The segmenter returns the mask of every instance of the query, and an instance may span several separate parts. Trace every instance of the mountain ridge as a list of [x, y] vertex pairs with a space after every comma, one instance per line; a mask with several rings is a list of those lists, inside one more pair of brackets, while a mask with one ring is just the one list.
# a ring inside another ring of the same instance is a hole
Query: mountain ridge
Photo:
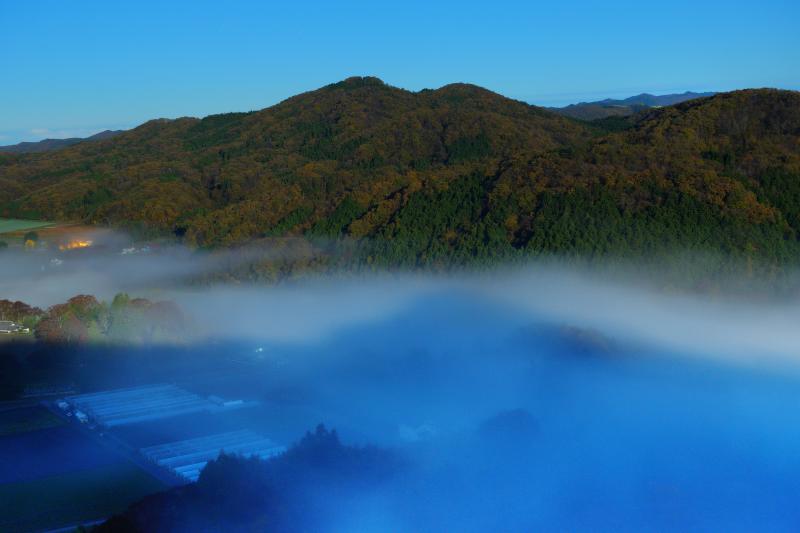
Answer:
[[77, 137], [61, 139], [52, 139], [48, 138], [40, 141], [25, 141], [12, 145], [0, 146], [0, 152], [13, 153], [31, 153], [57, 150], [83, 142], [88, 142], [104, 140], [111, 138], [121, 133], [126, 130], [105, 130], [88, 137], [82, 138]]
[[374, 267], [444, 267], [544, 254], [591, 256], [652, 254], [659, 250], [688, 248], [731, 254], [783, 265], [798, 259], [800, 224], [800, 93], [775, 90], [743, 90], [648, 110], [626, 119], [625, 127], [617, 130], [583, 123], [466, 83], [414, 92], [392, 87], [374, 78], [352, 78], [289, 98], [260, 111], [148, 122], [102, 143], [82, 143], [56, 152], [0, 156], [0, 216], [44, 218], [120, 226], [151, 235], [172, 235], [198, 247], [234, 246], [255, 240], [290, 236], [315, 241], [356, 243], [346, 260]]
[[575, 119], [591, 121], [611, 117], [625, 117], [650, 108], [673, 105], [690, 100], [709, 97], [719, 93], [713, 92], [705, 92], [697, 93], [689, 91], [682, 93], [659, 95], [655, 95], [648, 93], [643, 93], [622, 99], [615, 99], [607, 98], [602, 100], [587, 102], [581, 102], [562, 107], [548, 108], [555, 112]]

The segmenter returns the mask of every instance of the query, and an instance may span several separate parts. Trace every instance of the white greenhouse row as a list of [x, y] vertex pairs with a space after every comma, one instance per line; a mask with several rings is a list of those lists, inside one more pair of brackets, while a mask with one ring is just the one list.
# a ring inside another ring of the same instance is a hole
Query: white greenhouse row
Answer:
[[277, 444], [269, 439], [249, 430], [241, 430], [162, 444], [141, 449], [142, 454], [157, 465], [171, 470], [177, 475], [190, 482], [196, 481], [199, 477], [201, 470], [209, 461], [217, 458], [221, 452], [247, 457], [256, 457], [264, 459], [277, 455], [285, 451], [285, 447]]
[[68, 397], [63, 400], [71, 406], [74, 411], [82, 413], [92, 422], [108, 427], [153, 420], [191, 413], [216, 410], [216, 405], [208, 400], [172, 385], [164, 384], [114, 390]]

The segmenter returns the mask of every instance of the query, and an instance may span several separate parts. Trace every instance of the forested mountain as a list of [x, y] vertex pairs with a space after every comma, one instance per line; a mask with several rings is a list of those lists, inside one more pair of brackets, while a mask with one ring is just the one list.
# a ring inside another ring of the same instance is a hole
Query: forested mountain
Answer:
[[46, 139], [35, 142], [21, 142], [17, 144], [11, 145], [0, 146], [0, 152], [23, 153], [31, 153], [57, 150], [82, 142], [108, 139], [122, 132], [123, 130], [106, 130], [85, 138], [76, 137], [61, 139]]
[[415, 93], [391, 87], [374, 78], [353, 78], [292, 98], [262, 111], [149, 122], [106, 141], [79, 144], [56, 152], [0, 156], [0, 215], [117, 225], [148, 233], [174, 235], [191, 245], [206, 247], [228, 246], [268, 237], [295, 236], [318, 242], [347, 244], [347, 260], [361, 264], [408, 267], [456, 265], [540, 254], [626, 256], [687, 249], [726, 253], [779, 265], [800, 260], [800, 93], [775, 90], [738, 91], [651, 110], [613, 123], [584, 124], [471, 85], [457, 84]]
[[679, 94], [655, 95], [644, 93], [623, 99], [607, 99], [591, 102], [583, 102], [558, 108], [549, 108], [553, 111], [567, 117], [589, 121], [612, 117], [628, 116], [650, 108], [668, 106], [695, 99], [712, 96], [717, 93], [710, 92], [696, 93], [687, 91]]

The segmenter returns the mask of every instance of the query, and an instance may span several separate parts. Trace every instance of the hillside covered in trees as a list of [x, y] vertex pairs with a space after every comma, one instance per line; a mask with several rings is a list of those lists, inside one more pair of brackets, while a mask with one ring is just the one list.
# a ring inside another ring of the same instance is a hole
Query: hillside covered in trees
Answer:
[[457, 84], [415, 93], [391, 87], [374, 78], [352, 78], [293, 98], [258, 112], [217, 115], [201, 119], [154, 120], [107, 140], [76, 145], [56, 152], [33, 154], [0, 154], [0, 216], [84, 222], [121, 227], [146, 236], [172, 236], [192, 246], [214, 248], [279, 237], [298, 237], [314, 243], [341, 243], [337, 261], [372, 267], [445, 267], [542, 255], [639, 257], [685, 250], [717, 253], [780, 268], [800, 260], [800, 93], [765, 89], [725, 93], [627, 117], [585, 124], [471, 85]]
[[37, 339], [50, 343], [80, 343], [88, 341], [115, 342], [174, 342], [180, 340], [186, 332], [186, 324], [181, 310], [171, 301], [152, 301], [142, 298], [130, 298], [126, 293], [118, 293], [111, 302], [103, 302], [90, 295], [77, 295], [62, 303], [57, 304], [43, 310], [20, 301], [0, 300], [0, 320], [10, 320], [31, 328]]
[[342, 444], [336, 432], [319, 425], [313, 433], [309, 432], [285, 453], [269, 460], [223, 454], [205, 467], [198, 482], [182, 487], [149, 496], [133, 505], [122, 514], [114, 516], [96, 528], [96, 532], [195, 531], [324, 531], [335, 529], [331, 524], [343, 522], [345, 517], [358, 512], [370, 491], [383, 486], [401, 471], [402, 461], [390, 452], [374, 447], [355, 447]]

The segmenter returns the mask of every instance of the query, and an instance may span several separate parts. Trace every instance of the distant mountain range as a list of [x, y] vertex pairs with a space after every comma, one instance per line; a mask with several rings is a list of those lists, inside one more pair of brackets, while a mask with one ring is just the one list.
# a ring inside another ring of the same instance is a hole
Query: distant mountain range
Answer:
[[50, 139], [46, 139], [36, 142], [23, 142], [13, 145], [0, 146], [0, 152], [17, 153], [31, 153], [52, 151], [57, 150], [79, 143], [89, 141], [97, 141], [111, 138], [123, 132], [125, 130], [106, 130], [89, 137], [83, 138]]
[[[687, 92], [678, 94], [656, 95], [644, 93], [621, 100], [613, 99], [606, 99], [594, 102], [583, 102], [562, 107], [547, 108], [557, 113], [581, 120], [593, 120], [605, 118], [611, 116], [627, 116], [647, 108], [672, 105], [685, 101], [714, 95], [714, 92], [697, 93]], [[106, 130], [89, 137], [83, 138], [47, 139], [36, 142], [23, 142], [13, 145], [0, 146], [0, 152], [21, 153], [31, 153], [58, 150], [82, 142], [88, 141], [105, 140], [121, 133], [125, 130]]]
[[562, 107], [549, 109], [562, 115], [577, 119], [590, 121], [615, 116], [628, 116], [640, 111], [650, 108], [674, 105], [685, 101], [712, 96], [717, 93], [712, 92], [696, 93], [687, 91], [679, 94], [653, 95], [648, 93], [644, 93], [624, 99], [608, 99], [592, 102], [583, 102]]
[[[767, 89], [735, 91], [643, 111], [614, 123], [578, 121], [466, 83], [413, 92], [387, 85], [375, 78], [353, 78], [290, 98], [262, 111], [170, 120], [154, 120], [105, 141], [80, 143], [57, 151], [0, 157], [0, 217], [71, 221], [118, 226], [147, 235], [167, 235], [201, 248], [237, 246], [255, 241], [324, 244], [333, 255], [311, 261], [308, 267], [323, 268], [343, 262], [363, 268], [447, 268], [553, 254], [572, 257], [658, 257], [658, 253], [685, 250], [719, 253], [769, 265], [800, 264], [800, 96], [798, 92]], [[284, 266], [265, 270], [265, 276], [280, 276], [292, 269]]]

